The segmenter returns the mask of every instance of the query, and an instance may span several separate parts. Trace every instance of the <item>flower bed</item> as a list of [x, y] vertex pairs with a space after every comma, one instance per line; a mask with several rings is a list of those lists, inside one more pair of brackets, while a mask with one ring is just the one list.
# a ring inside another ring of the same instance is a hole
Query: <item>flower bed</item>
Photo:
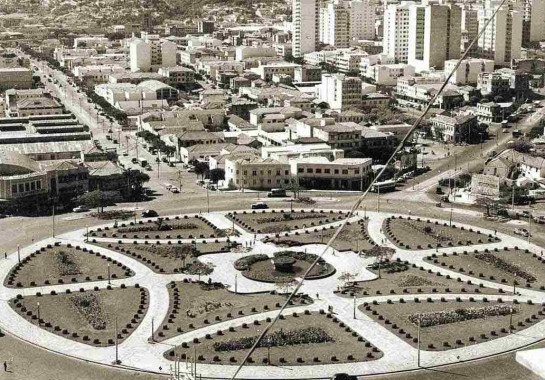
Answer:
[[[289, 346], [305, 344], [332, 342], [336, 341], [330, 336], [323, 329], [314, 327], [308, 327], [303, 329], [285, 330], [277, 331], [266, 336], [256, 347], [268, 347]], [[246, 337], [236, 340], [224, 342], [216, 342], [213, 346], [215, 351], [232, 351], [248, 349], [252, 347], [257, 340], [258, 336]]]
[[414, 314], [409, 316], [408, 319], [413, 323], [417, 325], [420, 323], [420, 327], [427, 327], [478, 319], [486, 318], [492, 316], [504, 316], [513, 313], [514, 315], [517, 311], [517, 308], [510, 305], [501, 304], [497, 305], [489, 306], [478, 308], [462, 308], [453, 310]]
[[490, 264], [503, 271], [507, 272], [524, 279], [529, 282], [533, 282], [537, 279], [533, 275], [527, 272], [518, 266], [507, 262], [499, 257], [491, 253], [480, 253], [475, 255], [476, 258]]

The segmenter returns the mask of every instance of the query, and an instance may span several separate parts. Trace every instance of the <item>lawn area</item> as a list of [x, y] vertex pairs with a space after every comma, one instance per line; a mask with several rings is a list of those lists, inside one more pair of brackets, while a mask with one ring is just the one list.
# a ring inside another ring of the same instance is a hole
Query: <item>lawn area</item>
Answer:
[[[243, 276], [256, 281], [282, 283], [293, 281], [295, 278], [302, 277], [318, 256], [302, 252], [288, 251], [281, 252], [276, 252], [273, 258], [263, 254], [246, 256], [238, 260], [234, 263], [235, 269], [240, 270]], [[308, 280], [323, 278], [335, 274], [335, 268], [321, 258], [311, 271], [307, 277]]]
[[472, 345], [499, 338], [510, 334], [510, 316], [513, 309], [512, 320], [513, 330], [518, 332], [534, 324], [543, 320], [545, 309], [541, 305], [490, 301], [460, 301], [459, 299], [450, 301], [422, 299], [415, 303], [413, 298], [408, 298], [402, 303], [398, 301], [390, 303], [370, 304], [366, 303], [360, 306], [360, 310], [378, 322], [415, 347], [417, 347], [418, 320], [421, 319], [421, 348], [425, 350], [440, 351]]
[[118, 331], [118, 341], [120, 342], [127, 338], [138, 326], [145, 314], [148, 306], [148, 294], [146, 289], [132, 287], [101, 290], [93, 290], [70, 293], [29, 296], [10, 300], [10, 305], [23, 317], [32, 323], [62, 337], [95, 346], [110, 346], [115, 344], [115, 321], [117, 317]]
[[308, 211], [302, 210], [298, 211], [282, 210], [278, 211], [274, 210], [270, 211], [254, 211], [250, 212], [245, 211], [228, 213], [227, 217], [234, 221], [242, 227], [254, 233], [278, 233], [298, 229], [309, 228], [342, 220], [348, 213], [341, 211], [326, 211], [322, 210], [318, 211]]
[[500, 241], [500, 239], [491, 235], [485, 235], [471, 228], [458, 227], [454, 225], [450, 226], [448, 222], [442, 223], [416, 218], [392, 217], [385, 220], [383, 228], [387, 237], [397, 246], [406, 249], [426, 249], [438, 247], [442, 247], [463, 246], [475, 244], [481, 244]]
[[[333, 242], [332, 247], [338, 251], [343, 251], [364, 252], [370, 249], [375, 245], [374, 241], [370, 238], [367, 232], [367, 221], [360, 220], [356, 223], [352, 223], [348, 222], [335, 241]], [[269, 237], [264, 240], [266, 242], [272, 242], [279, 246], [286, 247], [300, 246], [310, 244], [325, 244], [329, 241], [336, 231], [338, 227], [329, 226], [316, 228], [312, 231], [307, 230], [303, 233], [296, 232], [294, 235], [287, 235], [287, 233], [280, 237]]]
[[86, 282], [108, 279], [108, 267], [111, 279], [121, 279], [135, 275], [128, 267], [97, 252], [76, 246], [66, 245], [49, 245], [36, 251], [24, 259], [12, 269], [6, 278], [5, 285], [9, 287], [31, 287], [58, 284]]
[[[286, 301], [286, 297], [282, 295], [266, 293], [252, 294], [236, 294], [226, 289], [220, 284], [209, 284], [202, 282], [187, 282], [172, 283], [169, 287], [170, 305], [168, 314], [155, 334], [155, 339], [161, 341], [183, 333], [213, 324], [241, 317], [277, 309]], [[293, 301], [294, 306], [313, 303], [309, 297], [296, 297]]]
[[434, 254], [425, 258], [429, 262], [462, 273], [483, 279], [512, 285], [513, 281], [526, 287], [538, 287], [542, 290], [545, 290], [545, 262], [541, 256], [526, 250], [504, 248], [503, 250], [499, 249], [469, 252], [465, 251], [449, 255]]
[[215, 227], [211, 222], [200, 216], [190, 217], [186, 216], [182, 217], [176, 217], [172, 218], [168, 217], [160, 218], [156, 220], [141, 220], [137, 222], [122, 222], [113, 227], [98, 228], [89, 233], [90, 237], [122, 238], [139, 239], [182, 239], [205, 238], [214, 238], [227, 236], [226, 232]]
[[198, 259], [200, 255], [227, 252], [230, 250], [228, 242], [211, 243], [179, 244], [149, 244], [127, 243], [94, 243], [101, 247], [114, 250], [135, 259], [148, 267], [156, 273], [167, 274], [178, 273], [197, 274], [199, 273], [190, 273], [196, 265], [203, 265]]
[[[251, 356], [250, 365], [268, 365], [270, 356], [270, 365], [305, 365], [356, 362], [375, 360], [381, 357], [382, 353], [375, 347], [354, 332], [342, 322], [331, 315], [307, 312], [308, 314], [297, 314], [287, 315], [278, 321]], [[271, 321], [256, 319], [253, 324], [246, 324], [210, 335], [196, 342], [184, 344], [166, 352], [165, 356], [172, 360], [178, 359], [183, 360], [193, 358], [195, 347], [197, 354], [197, 363], [234, 364], [240, 363], [266, 323]]]
[[[407, 263], [399, 262], [381, 263], [380, 277], [374, 280], [368, 281], [347, 282], [346, 286], [340, 291], [336, 291], [339, 295], [349, 297], [355, 296], [357, 297], [381, 295], [404, 294], [465, 293], [500, 294], [504, 291], [489, 288], [481, 287], [474, 283], [460, 282], [453, 278], [448, 278], [444, 276]], [[368, 270], [378, 275], [378, 264], [373, 264]]]

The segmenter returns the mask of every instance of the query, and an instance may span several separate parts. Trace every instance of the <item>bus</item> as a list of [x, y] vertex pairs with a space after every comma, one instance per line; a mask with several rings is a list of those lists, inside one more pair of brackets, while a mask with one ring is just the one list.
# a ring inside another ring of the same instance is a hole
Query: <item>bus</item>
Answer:
[[396, 181], [394, 180], [386, 180], [388, 181], [378, 182], [374, 184], [373, 184], [370, 190], [371, 192], [382, 193], [383, 193], [396, 190]]

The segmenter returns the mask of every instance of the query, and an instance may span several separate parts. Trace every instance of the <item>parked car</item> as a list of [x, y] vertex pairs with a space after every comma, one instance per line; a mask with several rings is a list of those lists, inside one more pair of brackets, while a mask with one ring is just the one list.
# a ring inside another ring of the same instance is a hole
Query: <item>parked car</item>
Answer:
[[180, 189], [179, 191], [178, 187], [171, 187], [170, 190], [172, 193], [180, 193]]
[[156, 217], [160, 215], [154, 210], [146, 210], [142, 212], [141, 216], [144, 217]]
[[268, 209], [269, 207], [266, 203], [262, 202], [258, 202], [251, 205], [251, 209]]
[[529, 231], [527, 229], [523, 228], [518, 228], [513, 232], [517, 235], [519, 235], [525, 237], [530, 237], [531, 235]]
[[76, 213], [85, 212], [90, 211], [89, 207], [82, 205], [75, 207], [72, 211]]

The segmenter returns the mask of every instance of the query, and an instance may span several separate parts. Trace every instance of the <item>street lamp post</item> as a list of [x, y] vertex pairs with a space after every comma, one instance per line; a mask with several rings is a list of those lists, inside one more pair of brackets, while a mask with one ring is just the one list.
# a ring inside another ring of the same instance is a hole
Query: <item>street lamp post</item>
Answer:
[[421, 318], [419, 315], [418, 321], [417, 340], [418, 347], [416, 348], [418, 349], [417, 354], [417, 365], [420, 369], [420, 363], [421, 357], [420, 359], [421, 343]]
[[119, 364], [119, 359], [118, 342], [118, 328], [117, 315], [115, 318], [115, 364]]
[[354, 294], [353, 299], [353, 319], [356, 319], [356, 297]]
[[40, 302], [37, 302], [37, 309], [38, 323], [40, 326], [41, 322], [41, 317], [40, 306]]
[[17, 247], [18, 261], [19, 265], [21, 263], [20, 248], [19, 244]]
[[111, 284], [110, 267], [110, 263], [108, 263], [107, 266], [107, 274], [108, 282], [109, 286]]

